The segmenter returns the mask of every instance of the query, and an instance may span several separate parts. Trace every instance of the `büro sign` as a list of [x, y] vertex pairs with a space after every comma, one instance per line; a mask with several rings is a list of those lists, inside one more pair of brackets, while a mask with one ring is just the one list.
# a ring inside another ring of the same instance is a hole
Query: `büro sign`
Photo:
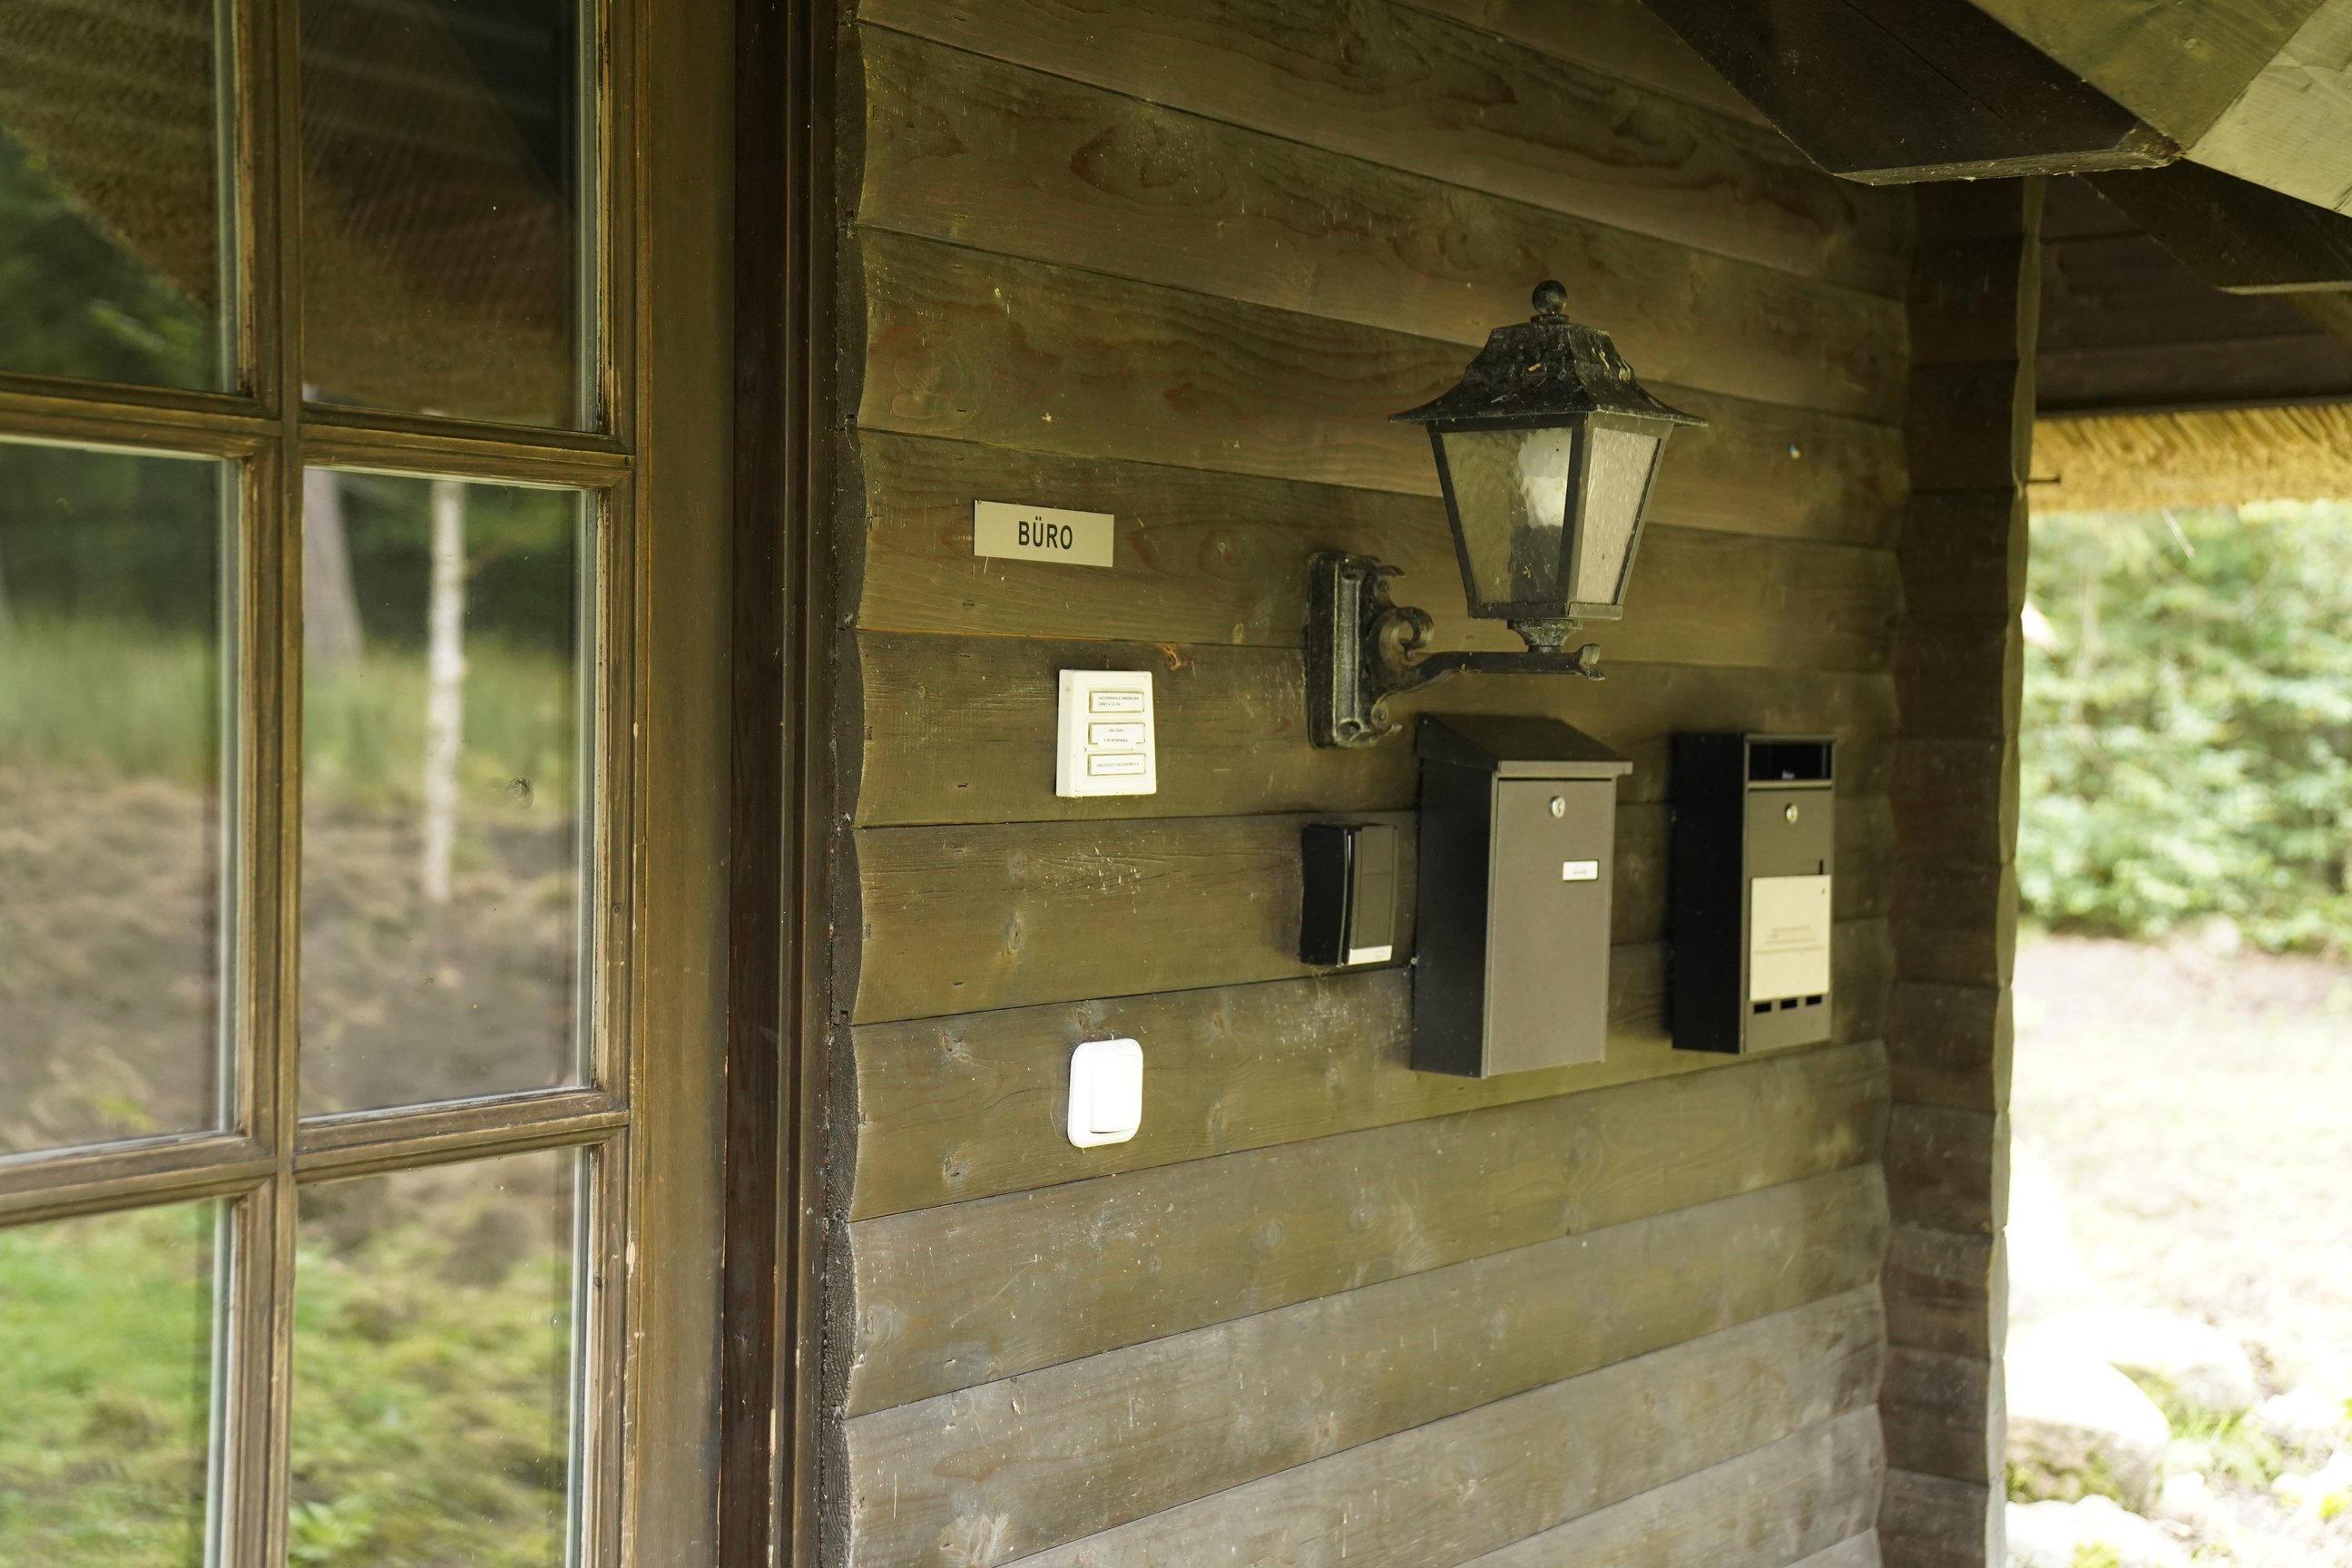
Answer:
[[1024, 559], [1108, 568], [1113, 565], [1115, 524], [1113, 514], [984, 501], [974, 502], [974, 555]]

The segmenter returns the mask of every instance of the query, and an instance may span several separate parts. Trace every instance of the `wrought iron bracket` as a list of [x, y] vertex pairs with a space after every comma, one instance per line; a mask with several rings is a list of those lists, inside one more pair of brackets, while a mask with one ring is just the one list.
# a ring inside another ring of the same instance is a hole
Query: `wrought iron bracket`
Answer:
[[1372, 746], [1402, 731], [1388, 710], [1388, 700], [1465, 671], [1498, 674], [1559, 673], [1601, 679], [1599, 646], [1588, 643], [1571, 652], [1553, 650], [1518, 654], [1426, 651], [1433, 619], [1423, 609], [1392, 602], [1387, 582], [1401, 572], [1368, 555], [1323, 552], [1311, 559], [1304, 641], [1310, 739], [1318, 748]]

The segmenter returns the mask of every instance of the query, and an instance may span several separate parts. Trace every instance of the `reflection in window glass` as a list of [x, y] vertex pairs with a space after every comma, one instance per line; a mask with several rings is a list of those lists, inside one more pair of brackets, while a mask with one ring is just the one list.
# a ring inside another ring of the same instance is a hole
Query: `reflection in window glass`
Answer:
[[297, 1264], [290, 1557], [307, 1568], [553, 1568], [564, 1559], [571, 1488], [574, 1213], [582, 1154], [560, 1150], [307, 1186], [302, 1191]]
[[0, 443], [0, 1153], [215, 1127], [221, 1079], [223, 638], [225, 468], [216, 464]]
[[301, 31], [305, 378], [328, 400], [560, 427], [582, 423], [584, 319], [580, 0], [303, 0]]
[[212, 1428], [215, 1237], [219, 1208], [209, 1203], [66, 1220], [0, 1231], [0, 1563], [97, 1568], [199, 1568], [205, 1557], [207, 1475]]
[[0, 5], [0, 370], [201, 388], [223, 384], [220, 213], [223, 203], [215, 0], [12, 0]]
[[540, 1089], [577, 1081], [580, 1026], [583, 594], [587, 510], [578, 493], [315, 470], [306, 479], [302, 1029], [303, 1110], [314, 1114]]

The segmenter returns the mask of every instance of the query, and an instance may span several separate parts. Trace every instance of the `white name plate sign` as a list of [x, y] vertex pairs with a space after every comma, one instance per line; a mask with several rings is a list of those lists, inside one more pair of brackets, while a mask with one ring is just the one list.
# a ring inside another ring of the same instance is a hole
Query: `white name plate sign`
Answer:
[[974, 503], [974, 555], [1046, 561], [1104, 568], [1113, 566], [1115, 519], [1112, 514], [981, 500]]

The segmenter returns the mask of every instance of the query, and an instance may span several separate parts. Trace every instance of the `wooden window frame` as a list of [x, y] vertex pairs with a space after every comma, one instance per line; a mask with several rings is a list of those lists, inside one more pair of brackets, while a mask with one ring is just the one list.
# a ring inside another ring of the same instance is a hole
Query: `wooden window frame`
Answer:
[[[222, 1199], [230, 1216], [215, 1388], [216, 1560], [225, 1568], [272, 1568], [287, 1560], [297, 1197], [306, 1183], [567, 1146], [586, 1153], [574, 1334], [575, 1559], [597, 1566], [710, 1562], [720, 1263], [751, 1258], [761, 1247], [723, 1245], [720, 1203], [724, 1023], [711, 973], [726, 932], [728, 819], [727, 627], [695, 637], [728, 585], [730, 380], [736, 368], [729, 316], [676, 302], [730, 300], [730, 17], [726, 9], [602, 0], [583, 94], [594, 112], [594, 184], [581, 198], [594, 260], [594, 430], [563, 431], [301, 402], [298, 0], [223, 0], [220, 96], [229, 142], [223, 294], [236, 301], [226, 346], [240, 391], [182, 391], [0, 373], [0, 438], [225, 460], [237, 477], [227, 658], [234, 672], [225, 919], [235, 928], [226, 1003], [230, 1076], [220, 1131], [0, 1158], [0, 1226], [181, 1202]], [[577, 489], [593, 508], [599, 605], [588, 658], [597, 679], [593, 856], [582, 868], [595, 894], [581, 961], [595, 977], [586, 1086], [301, 1119], [295, 1044], [299, 1005], [302, 471], [320, 466]], [[639, 202], [648, 168], [704, 170]]]

